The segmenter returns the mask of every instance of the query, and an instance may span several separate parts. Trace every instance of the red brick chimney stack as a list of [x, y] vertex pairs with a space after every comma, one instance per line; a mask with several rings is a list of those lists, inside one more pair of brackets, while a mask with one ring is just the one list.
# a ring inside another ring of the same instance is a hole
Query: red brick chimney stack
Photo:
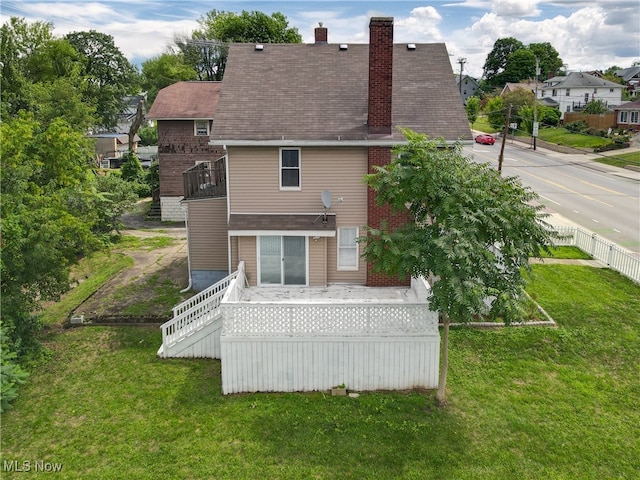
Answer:
[[326, 44], [328, 41], [328, 28], [324, 27], [322, 22], [319, 22], [319, 26], [315, 28], [314, 32], [315, 36], [315, 43], [318, 44]]
[[391, 135], [392, 113], [392, 80], [393, 58], [393, 18], [385, 17], [373, 17], [370, 21], [369, 72], [368, 123], [368, 131], [370, 135]]

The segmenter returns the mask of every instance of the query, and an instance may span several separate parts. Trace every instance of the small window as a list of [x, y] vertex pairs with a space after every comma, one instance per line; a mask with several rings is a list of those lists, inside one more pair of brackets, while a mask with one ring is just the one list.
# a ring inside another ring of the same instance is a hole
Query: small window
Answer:
[[597, 94], [597, 88], [594, 88], [593, 93], [593, 94]]
[[566, 89], [566, 96], [570, 96], [570, 89]]
[[210, 134], [209, 125], [209, 121], [207, 120], [195, 120], [194, 123], [194, 128], [195, 136], [209, 136]]
[[358, 270], [358, 246], [357, 242], [358, 236], [358, 227], [340, 227], [338, 230], [338, 270]]
[[610, 93], [613, 93], [614, 91], [614, 89], [612, 88], [610, 88]]
[[636, 124], [640, 123], [639, 121], [640, 113], [639, 111], [633, 111], [631, 112], [630, 113], [630, 123], [632, 124]]
[[555, 96], [553, 97], [557, 96], [557, 91], [558, 90], [554, 89], [552, 91], [552, 96]]
[[299, 190], [301, 189], [300, 160], [300, 149], [298, 148], [293, 149], [285, 148], [280, 148], [280, 189], [286, 189]]
[[619, 118], [618, 122], [621, 123], [628, 123], [628, 112], [624, 111], [620, 111], [619, 114]]

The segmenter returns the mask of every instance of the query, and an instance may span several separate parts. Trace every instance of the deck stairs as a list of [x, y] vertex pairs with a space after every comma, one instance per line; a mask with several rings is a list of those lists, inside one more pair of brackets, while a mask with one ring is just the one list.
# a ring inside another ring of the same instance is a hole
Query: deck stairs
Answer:
[[220, 304], [231, 282], [238, 275], [237, 271], [173, 308], [173, 318], [162, 325], [162, 344], [157, 353], [160, 358], [181, 357], [195, 358], [204, 357], [220, 358], [219, 336], [222, 328], [222, 321], [220, 309]]

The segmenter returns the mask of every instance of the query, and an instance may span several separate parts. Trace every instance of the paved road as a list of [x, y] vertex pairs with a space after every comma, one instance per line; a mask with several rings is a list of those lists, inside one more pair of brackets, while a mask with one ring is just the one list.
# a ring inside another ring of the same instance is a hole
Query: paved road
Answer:
[[[596, 233], [606, 239], [636, 253], [640, 253], [640, 173], [613, 167], [607, 167], [593, 161], [593, 155], [581, 154], [562, 154], [542, 149], [533, 150], [527, 145], [506, 141], [503, 165], [503, 175], [519, 176], [523, 183], [538, 193], [542, 202], [551, 213], [555, 212], [586, 229]], [[476, 161], [488, 162], [497, 167], [500, 150], [500, 142], [492, 146], [476, 145], [472, 147], [465, 147], [467, 153], [472, 153]]]

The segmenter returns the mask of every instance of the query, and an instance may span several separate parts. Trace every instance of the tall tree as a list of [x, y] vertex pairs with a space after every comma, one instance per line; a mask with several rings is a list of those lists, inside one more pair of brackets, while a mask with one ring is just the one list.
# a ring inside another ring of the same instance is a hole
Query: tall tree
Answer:
[[469, 123], [473, 126], [478, 117], [480, 110], [480, 100], [477, 96], [473, 96], [468, 98], [465, 105], [465, 109]]
[[449, 321], [467, 322], [477, 315], [488, 315], [501, 318], [508, 323], [522, 318], [523, 313], [520, 300], [524, 294], [525, 278], [523, 271], [527, 269], [529, 256], [539, 256], [554, 239], [543, 219], [539, 207], [531, 204], [538, 196], [513, 177], [503, 177], [487, 165], [473, 162], [463, 156], [462, 147], [444, 148], [441, 142], [429, 140], [426, 136], [404, 130], [408, 145], [396, 147], [395, 161], [366, 176], [367, 184], [375, 190], [379, 204], [389, 203], [395, 211], [408, 211], [414, 220], [394, 230], [383, 224], [380, 229], [368, 228], [364, 256], [374, 264], [374, 269], [387, 274], [421, 276], [433, 280], [430, 309], [440, 312], [443, 322], [442, 345], [442, 362], [437, 398], [440, 403], [446, 403], [446, 383], [448, 368]]
[[536, 43], [529, 44], [528, 48], [539, 61], [540, 73], [540, 78], [545, 79], [556, 75], [556, 74], [563, 66], [563, 62], [555, 48], [548, 42]]
[[510, 82], [517, 83], [528, 79], [535, 80], [536, 61], [535, 56], [529, 49], [522, 48], [509, 55], [505, 69], [499, 76], [501, 82], [505, 83]]
[[142, 63], [142, 87], [147, 93], [147, 100], [151, 105], [158, 94], [159, 90], [179, 81], [198, 80], [198, 76], [194, 68], [186, 63], [182, 52], [177, 53], [164, 53], [148, 60]]
[[483, 78], [485, 79], [494, 86], [500, 84], [501, 80], [499, 76], [506, 69], [509, 56], [517, 50], [524, 48], [524, 44], [515, 38], [511, 37], [497, 39], [492, 49], [488, 55], [483, 68]]
[[240, 14], [229, 12], [212, 10], [198, 20], [201, 28], [193, 32], [191, 38], [176, 37], [175, 42], [179, 50], [184, 54], [186, 62], [193, 66], [201, 80], [221, 80], [224, 72], [228, 50], [227, 44], [235, 42], [244, 43], [300, 43], [303, 39], [295, 27], [290, 27], [286, 18], [282, 13], [276, 12], [270, 15], [257, 11], [244, 11]]
[[85, 94], [86, 101], [95, 105], [100, 126], [108, 130], [117, 124], [118, 116], [124, 108], [124, 100], [126, 96], [137, 93], [139, 81], [136, 69], [126, 58], [115, 44], [112, 36], [92, 30], [85, 32], [73, 32], [64, 37], [77, 51], [80, 55], [82, 60], [82, 73], [87, 79], [88, 84]]

